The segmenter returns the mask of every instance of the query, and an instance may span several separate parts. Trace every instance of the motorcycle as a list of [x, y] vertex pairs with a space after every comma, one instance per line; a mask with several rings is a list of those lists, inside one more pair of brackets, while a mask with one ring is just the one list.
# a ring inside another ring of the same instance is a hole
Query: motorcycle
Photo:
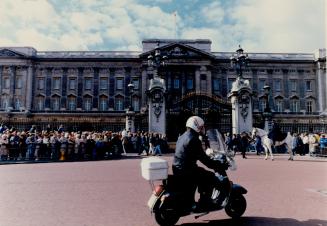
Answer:
[[[149, 176], [144, 176], [142, 171], [143, 177], [149, 180], [152, 188], [153, 192], [147, 204], [150, 210], [154, 215], [156, 221], [159, 225], [164, 226], [175, 225], [180, 218], [192, 214], [196, 214], [195, 219], [208, 214], [211, 212], [225, 209], [226, 214], [232, 218], [239, 218], [245, 213], [247, 203], [244, 196], [247, 192], [247, 190], [241, 186], [230, 181], [229, 195], [221, 203], [220, 191], [218, 187], [215, 187], [212, 192], [210, 205], [205, 206], [201, 208], [196, 208], [198, 203], [196, 203], [191, 207], [185, 199], [185, 192], [179, 190], [173, 185], [177, 182], [173, 175], [168, 175], [168, 170], [162, 165], [168, 166], [168, 162], [164, 163], [164, 160], [154, 157], [159, 161], [160, 169], [165, 168], [162, 179], [160, 184], [154, 184], [160, 177], [149, 179]], [[236, 165], [233, 158], [234, 154], [232, 151], [226, 149], [222, 151], [215, 150], [211, 148], [206, 150], [207, 155], [208, 155], [215, 160], [228, 165], [229, 169], [236, 170]], [[221, 175], [215, 172], [216, 179], [221, 180]], [[150, 163], [152, 160], [147, 159]]]

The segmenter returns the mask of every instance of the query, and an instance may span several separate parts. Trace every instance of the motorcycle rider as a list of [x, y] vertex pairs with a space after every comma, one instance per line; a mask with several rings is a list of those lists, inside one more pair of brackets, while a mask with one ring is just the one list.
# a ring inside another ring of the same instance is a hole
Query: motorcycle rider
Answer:
[[[206, 155], [202, 147], [202, 143], [198, 136], [204, 136], [204, 123], [203, 119], [197, 116], [191, 116], [186, 123], [186, 131], [177, 140], [175, 153], [172, 168], [174, 176], [177, 178], [178, 186], [183, 188], [186, 192], [187, 206], [189, 203], [191, 207], [194, 203], [194, 195], [197, 187], [200, 194], [200, 197], [197, 208], [203, 209], [204, 208], [209, 208], [213, 203], [211, 198], [212, 192], [214, 187], [218, 187], [220, 192], [217, 204], [221, 205], [229, 193], [230, 189], [230, 184], [225, 171], [229, 166], [213, 159]], [[213, 172], [205, 170], [205, 169], [197, 165], [198, 160], [209, 168], [216, 170], [220, 175], [220, 179], [217, 178]]]

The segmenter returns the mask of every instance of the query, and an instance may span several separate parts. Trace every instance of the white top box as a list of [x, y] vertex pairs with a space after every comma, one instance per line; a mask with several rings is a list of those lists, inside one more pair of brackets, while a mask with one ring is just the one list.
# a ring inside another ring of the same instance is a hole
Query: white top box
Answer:
[[141, 164], [142, 177], [147, 180], [162, 180], [167, 179], [168, 175], [168, 162], [165, 160], [158, 157], [148, 157], [150, 158], [146, 158], [142, 159]]

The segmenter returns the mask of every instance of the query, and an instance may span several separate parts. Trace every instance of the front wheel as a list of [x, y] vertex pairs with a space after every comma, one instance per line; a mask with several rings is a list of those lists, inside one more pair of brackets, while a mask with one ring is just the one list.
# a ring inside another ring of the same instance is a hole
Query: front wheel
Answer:
[[244, 213], [247, 205], [245, 197], [243, 195], [239, 194], [239, 195], [232, 196], [229, 201], [225, 208], [225, 210], [226, 214], [232, 218], [237, 218], [241, 217]]
[[170, 208], [165, 206], [165, 205], [160, 206], [155, 212], [155, 219], [157, 223], [161, 226], [172, 226], [176, 224], [180, 217], [175, 209]]

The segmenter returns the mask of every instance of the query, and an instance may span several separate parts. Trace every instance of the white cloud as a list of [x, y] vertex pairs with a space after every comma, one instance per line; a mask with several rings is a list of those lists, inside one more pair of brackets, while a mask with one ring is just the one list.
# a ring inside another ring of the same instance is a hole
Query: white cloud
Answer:
[[219, 2], [212, 2], [212, 3], [208, 5], [203, 7], [201, 10], [201, 14], [207, 22], [215, 24], [219, 24], [223, 21], [225, 13], [223, 8], [220, 4]]
[[[57, 6], [45, 0], [0, 0], [0, 46], [32, 46], [39, 50], [97, 50], [141, 50], [141, 40], [152, 38], [175, 38], [175, 19], [172, 12], [163, 8], [163, 4], [156, 6], [150, 6], [139, 0], [105, 0], [101, 1], [87, 0], [53, 1]], [[199, 1], [196, 10], [191, 3], [179, 9], [188, 11], [177, 11], [178, 38], [205, 39], [212, 39], [212, 51], [234, 51], [240, 43], [246, 51], [267, 52], [313, 52], [319, 48], [324, 47], [326, 38], [326, 26], [324, 18], [326, 14], [326, 8], [322, 7], [324, 0], [317, 0], [313, 3], [309, 0], [243, 0], [238, 2], [236, 6], [215, 1], [211, 2]], [[156, 0], [161, 3], [175, 4], [172, 0]], [[171, 4], [168, 9], [172, 10]]]
[[251, 37], [257, 36], [255, 42], [249, 45], [254, 47], [253, 51], [286, 52], [314, 52], [316, 49], [324, 47], [326, 25], [324, 19], [326, 12], [323, 6], [323, 0], [317, 0], [313, 2], [309, 0], [264, 0], [251, 0], [246, 2], [247, 4], [239, 5], [234, 11], [232, 15], [243, 27], [244, 33]]

